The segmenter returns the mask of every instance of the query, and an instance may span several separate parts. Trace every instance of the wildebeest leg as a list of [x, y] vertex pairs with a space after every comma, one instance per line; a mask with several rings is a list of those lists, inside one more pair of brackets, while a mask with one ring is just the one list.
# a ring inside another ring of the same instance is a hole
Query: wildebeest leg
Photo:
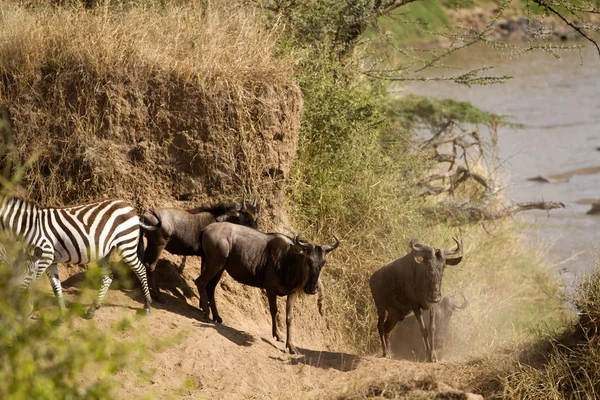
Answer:
[[390, 358], [392, 355], [390, 349], [390, 336], [391, 332], [401, 318], [402, 317], [398, 311], [390, 307], [387, 311], [388, 313], [387, 318], [384, 324], [384, 332], [385, 344], [386, 348], [385, 351], [386, 355], [383, 357]]
[[179, 265], [178, 271], [181, 275], [182, 274], [184, 270], [186, 264], [187, 256], [183, 256], [181, 262], [180, 267]]
[[431, 354], [431, 350], [429, 346], [428, 335], [428, 331], [424, 324], [421, 311], [419, 307], [413, 310], [413, 311], [418, 322], [422, 335], [426, 351], [426, 352], [428, 354], [428, 358]]
[[435, 338], [434, 340], [436, 328], [435, 321], [435, 314], [436, 308], [435, 306], [430, 308], [429, 334], [430, 342], [430, 348], [429, 361], [432, 362], [437, 362], [437, 356], [435, 352], [435, 342], [434, 344]]
[[[224, 269], [222, 265], [214, 265], [210, 267], [206, 267], [201, 274], [195, 281], [198, 291], [200, 298], [200, 307], [203, 311], [205, 320], [210, 320], [210, 312], [212, 304], [209, 307], [207, 288], [208, 285], [214, 277], [218, 274], [222, 274]], [[202, 263], [209, 263], [208, 259], [203, 258]], [[214, 305], [214, 295], [212, 302]], [[212, 293], [214, 294], [214, 288]], [[215, 285], [216, 288], [216, 282]]]
[[217, 285], [220, 280], [224, 270], [221, 270], [210, 280], [206, 286], [207, 295], [209, 303], [212, 313], [212, 317], [214, 322], [221, 323], [223, 322], [222, 318], [219, 315], [217, 309], [214, 295], [215, 291]]
[[381, 309], [378, 309], [378, 321], [377, 325], [378, 331], [382, 345], [383, 353], [383, 357], [387, 358], [387, 349], [384, 332], [384, 326], [386, 314], [386, 312], [385, 308]]
[[164, 238], [158, 235], [158, 233], [148, 233], [146, 235], [148, 241], [144, 256], [143, 262], [146, 267], [146, 273], [151, 289], [151, 297], [157, 301], [162, 303], [160, 292], [156, 282], [155, 273], [156, 266], [161, 254], [168, 242], [168, 238]]
[[286, 348], [288, 348], [291, 354], [298, 354], [296, 349], [292, 342], [292, 332], [293, 312], [294, 304], [297, 296], [297, 292], [293, 292], [287, 295], [286, 310], [286, 325], [287, 331], [286, 344]]
[[278, 328], [277, 323], [277, 316], [278, 312], [277, 303], [277, 294], [276, 290], [267, 290], [267, 295], [269, 303], [270, 312], [272, 319], [272, 334], [274, 338], [278, 341], [283, 342], [283, 338]]

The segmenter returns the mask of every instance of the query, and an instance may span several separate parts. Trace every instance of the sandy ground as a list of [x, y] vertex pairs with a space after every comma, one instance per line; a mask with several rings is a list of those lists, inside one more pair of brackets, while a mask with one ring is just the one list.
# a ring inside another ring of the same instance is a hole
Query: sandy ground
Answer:
[[[444, 362], [429, 364], [384, 359], [378, 356], [362, 356], [327, 350], [326, 341], [318, 324], [303, 321], [302, 315], [314, 314], [319, 318], [314, 297], [299, 300], [296, 306], [295, 343], [301, 354], [293, 355], [286, 353], [284, 343], [276, 342], [271, 336], [270, 319], [261, 290], [241, 288], [227, 276], [217, 289], [216, 296], [225, 325], [204, 322], [198, 309], [195, 288], [188, 287], [198, 273], [197, 261], [189, 261], [184, 272], [185, 281], [178, 279], [169, 262], [163, 265], [159, 282], [163, 283], [164, 304], [155, 303], [150, 316], [138, 315], [142, 307], [139, 290], [118, 289], [118, 282], [113, 283], [102, 308], [97, 311], [94, 321], [98, 328], [116, 336], [119, 340], [134, 341], [143, 336], [147, 354], [143, 360], [132, 360], [135, 367], [120, 372], [113, 377], [116, 384], [115, 399], [153, 398], [160, 399], [275, 399], [334, 398], [343, 393], [361, 393], [362, 387], [371, 382], [401, 381], [409, 384], [423, 380], [436, 382], [432, 393], [451, 392], [464, 398], [463, 391], [471, 389], [479, 367], [474, 364]], [[61, 274], [67, 300], [76, 301], [76, 296], [82, 289], [82, 282], [85, 272], [62, 269]], [[131, 320], [131, 327], [115, 334], [111, 327], [124, 318]], [[89, 321], [78, 318], [75, 327], [84, 327]], [[177, 264], [179, 258], [168, 256]], [[285, 310], [280, 302], [280, 315]]]

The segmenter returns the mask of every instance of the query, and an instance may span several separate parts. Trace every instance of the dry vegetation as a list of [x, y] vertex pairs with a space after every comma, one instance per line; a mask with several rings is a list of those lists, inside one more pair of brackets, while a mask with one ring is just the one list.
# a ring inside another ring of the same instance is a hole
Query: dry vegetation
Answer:
[[243, 192], [259, 195], [273, 211], [281, 208], [283, 183], [288, 174], [298, 134], [301, 103], [299, 92], [290, 77], [290, 63], [273, 58], [276, 34], [261, 27], [252, 12], [237, 8], [135, 8], [124, 10], [33, 9], [3, 4], [0, 27], [0, 68], [3, 84], [0, 88], [0, 106], [8, 112], [13, 123], [13, 141], [6, 159], [20, 166], [34, 155], [35, 161], [22, 181], [34, 198], [44, 204], [72, 203], [105, 196], [132, 199], [141, 209], [149, 206], [171, 204], [175, 200], [199, 202], [212, 198], [239, 198]]

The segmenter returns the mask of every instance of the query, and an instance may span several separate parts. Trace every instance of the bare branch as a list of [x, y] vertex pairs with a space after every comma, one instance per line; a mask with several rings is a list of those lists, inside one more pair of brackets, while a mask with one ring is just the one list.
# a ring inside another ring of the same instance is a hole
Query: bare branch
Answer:
[[581, 29], [574, 24], [569, 21], [558, 11], [544, 1], [542, 0], [531, 0], [535, 3], [545, 8], [555, 14], [569, 26], [578, 32], [582, 36], [589, 41], [595, 45], [600, 57], [600, 47], [596, 41], [590, 37]]
[[392, 11], [407, 4], [408, 4], [413, 2], [417, 0], [396, 0], [388, 2], [386, 4], [381, 6], [377, 12], [379, 16], [390, 13]]
[[522, 203], [515, 203], [499, 211], [494, 211], [485, 205], [475, 205], [468, 203], [458, 207], [457, 211], [466, 212], [471, 218], [479, 220], [493, 220], [505, 218], [513, 215], [519, 212], [531, 210], [544, 210], [548, 211], [554, 209], [565, 208], [564, 204], [560, 202], [524, 202]]

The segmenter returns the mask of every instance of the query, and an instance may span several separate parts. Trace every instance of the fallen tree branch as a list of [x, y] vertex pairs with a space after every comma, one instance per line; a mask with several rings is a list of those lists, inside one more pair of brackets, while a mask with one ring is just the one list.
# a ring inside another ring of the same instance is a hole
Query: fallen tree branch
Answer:
[[[455, 170], [440, 174], [434, 174], [423, 179], [417, 184], [423, 188], [420, 194], [421, 196], [438, 195], [445, 192], [452, 194], [460, 184], [470, 179], [471, 179], [483, 186], [488, 194], [493, 192], [493, 185], [489, 183], [487, 179], [481, 175], [473, 172], [463, 166], [458, 166]], [[450, 186], [447, 188], [430, 185], [430, 182], [437, 180], [444, 180], [449, 178], [450, 182]]]
[[531, 210], [544, 210], [548, 211], [552, 209], [565, 208], [565, 205], [561, 202], [545, 202], [527, 202], [515, 203], [505, 208], [504, 210], [496, 211], [491, 210], [484, 205], [482, 206], [475, 205], [468, 203], [460, 206], [460, 211], [468, 213], [471, 218], [482, 221], [485, 220], [493, 220], [505, 218], [513, 215], [519, 212]]

